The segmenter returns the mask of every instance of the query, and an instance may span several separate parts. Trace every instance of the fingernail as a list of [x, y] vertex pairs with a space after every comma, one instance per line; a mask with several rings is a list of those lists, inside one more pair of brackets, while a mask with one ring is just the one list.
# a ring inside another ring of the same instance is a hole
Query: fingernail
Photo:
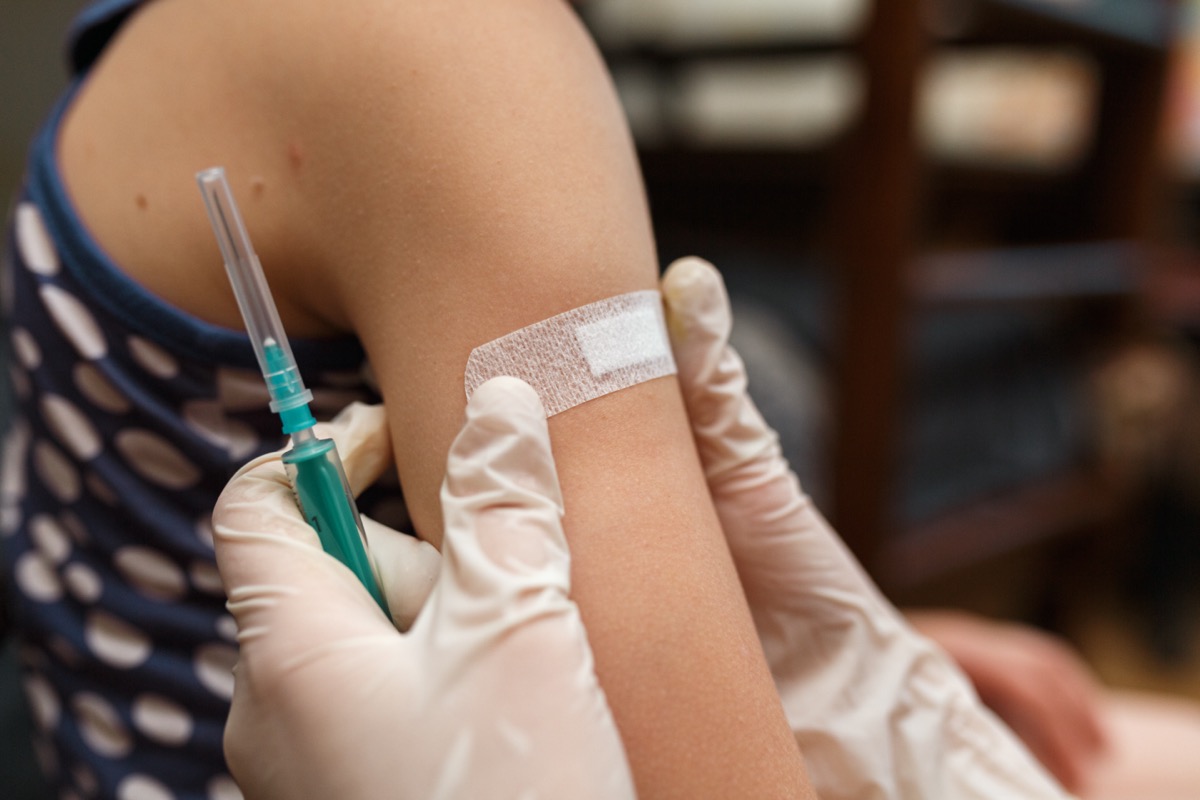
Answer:
[[668, 303], [674, 308], [684, 311], [692, 311], [701, 310], [710, 303], [712, 293], [709, 289], [714, 280], [719, 280], [719, 275], [714, 267], [706, 261], [697, 257], [691, 256], [676, 260], [668, 269], [663, 286], [663, 291]]

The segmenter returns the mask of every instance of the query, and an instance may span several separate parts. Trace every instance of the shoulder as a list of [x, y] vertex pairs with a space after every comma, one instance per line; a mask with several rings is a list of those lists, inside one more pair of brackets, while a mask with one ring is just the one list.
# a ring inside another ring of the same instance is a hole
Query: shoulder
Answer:
[[[632, 252], [598, 253], [638, 238], [638, 267], [652, 279], [649, 230], [633, 149], [602, 61], [570, 7], [561, 0], [344, 0], [294, 0], [281, 15], [279, 4], [265, 0], [149, 3], [130, 19], [102, 57], [67, 120], [60, 146], [66, 181], [89, 227], [130, 274], [160, 296], [210, 321], [237, 326], [238, 318], [191, 177], [198, 169], [224, 164], [290, 331], [318, 335], [358, 329], [356, 318], [375, 312], [358, 301], [395, 296], [394, 285], [403, 281], [406, 301], [448, 275], [464, 284], [501, 273], [549, 292], [547, 278], [565, 274], [584, 288], [554, 287], [583, 302], [628, 283], [597, 264], [630, 264]], [[582, 265], [562, 259], [563, 251], [592, 255], [593, 264]], [[480, 297], [495, 288], [479, 284]]]
[[[613, 246], [636, 239], [643, 274], [653, 280], [648, 220], [633, 146], [601, 57], [569, 5], [561, 0], [446, 0], [418, 3], [353, 0], [343, 5], [304, 2], [309, 17], [298, 32], [280, 40], [269, 64], [289, 63], [287, 69], [263, 67], [272, 78], [263, 84], [279, 133], [285, 133], [289, 172], [281, 178], [298, 202], [297, 219], [306, 220], [305, 230], [321, 232], [308, 246], [331, 285], [321, 296], [346, 298], [358, 288], [335, 285], [348, 277], [337, 265], [354, 264], [353, 281], [403, 282], [410, 292], [451, 275], [468, 290], [477, 277], [482, 293], [500, 271], [528, 285], [572, 269], [578, 282], [604, 275], [601, 265], [566, 261], [562, 253], [597, 254], [597, 236]], [[632, 252], [599, 260], [632, 264]], [[346, 326], [353, 327], [354, 308], [344, 308]], [[627, 283], [624, 275], [597, 294]]]

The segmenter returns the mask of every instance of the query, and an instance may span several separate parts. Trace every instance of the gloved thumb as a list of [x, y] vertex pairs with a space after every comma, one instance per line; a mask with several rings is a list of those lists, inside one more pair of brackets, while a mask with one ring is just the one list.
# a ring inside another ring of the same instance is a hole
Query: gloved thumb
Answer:
[[706, 369], [711, 369], [712, 363], [727, 343], [732, 329], [732, 316], [721, 276], [713, 265], [699, 257], [689, 256], [674, 261], [666, 270], [661, 281], [661, 289], [666, 306], [667, 322], [675, 358], [685, 385], [693, 385]]
[[265, 642], [265, 646], [300, 651], [325, 637], [345, 634], [348, 630], [375, 631], [386, 624], [370, 597], [349, 570], [322, 551], [316, 532], [307, 524], [296, 505], [295, 496], [276, 452], [250, 462], [231, 479], [217, 501], [212, 517], [217, 561], [230, 609], [238, 623], [239, 641], [244, 649], [253, 642]]
[[[436, 580], [440, 566], [440, 555], [432, 545], [415, 537], [385, 526], [363, 515], [362, 519], [377, 580], [385, 595], [393, 620], [401, 630], [406, 630], [422, 608]], [[332, 438], [336, 443], [352, 493], [356, 496], [376, 482], [393, 463], [392, 446], [386, 408], [382, 405], [369, 405], [356, 402], [347, 406], [330, 422], [317, 424], [317, 436]]]
[[[303, 520], [278, 453], [270, 453], [244, 465], [225, 487], [214, 509], [213, 519], [216, 554], [225, 588], [243, 626], [277, 627], [290, 616], [306, 617], [308, 610], [288, 611], [305, 605], [284, 600], [298, 593], [321, 602], [325, 608], [343, 607], [345, 615], [377, 613], [364, 590], [344, 567], [322, 552], [316, 532]], [[370, 552], [395, 623], [404, 629], [420, 611], [436, 577], [441, 557], [431, 545], [362, 517], [370, 544]], [[393, 460], [386, 414], [382, 406], [351, 404], [331, 422], [317, 424], [316, 435], [336, 441], [352, 491], [357, 494], [376, 480]]]
[[498, 376], [477, 388], [467, 404], [465, 424], [450, 449], [441, 495], [445, 524], [442, 577], [434, 595], [439, 598], [440, 615], [464, 624], [485, 625], [491, 619], [517, 625], [525, 616], [569, 603], [569, 555], [561, 524], [562, 497], [551, 449], [544, 407], [535, 391], [520, 379]]
[[688, 414], [707, 476], [711, 482], [731, 470], [762, 458], [773, 458], [778, 455], [778, 438], [765, 422], [749, 398], [745, 368], [739, 356], [728, 344], [733, 322], [729, 300], [720, 273], [709, 263], [694, 256], [677, 260], [668, 267], [661, 282], [669, 335]]

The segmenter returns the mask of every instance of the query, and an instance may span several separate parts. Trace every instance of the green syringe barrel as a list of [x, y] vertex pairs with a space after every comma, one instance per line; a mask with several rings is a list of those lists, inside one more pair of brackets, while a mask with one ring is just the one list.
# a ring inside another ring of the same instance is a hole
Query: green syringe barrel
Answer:
[[367, 551], [365, 531], [359, 515], [339, 456], [332, 440], [316, 438], [309, 428], [293, 436], [293, 447], [283, 454], [282, 459], [296, 494], [300, 508], [310, 526], [317, 532], [323, 549], [347, 566], [359, 579], [390, 620], [390, 612], [385, 599], [375, 579]]

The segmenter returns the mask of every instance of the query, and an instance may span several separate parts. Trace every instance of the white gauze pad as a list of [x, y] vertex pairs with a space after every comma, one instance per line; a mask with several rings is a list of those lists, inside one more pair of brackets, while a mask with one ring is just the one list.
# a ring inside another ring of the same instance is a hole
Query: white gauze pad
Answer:
[[468, 399], [477, 387], [494, 376], [513, 376], [525, 381], [537, 391], [549, 417], [593, 399], [652, 379], [677, 373], [667, 336], [660, 293], [654, 289], [619, 295], [562, 313], [514, 332], [474, 349], [467, 360], [465, 386]]

